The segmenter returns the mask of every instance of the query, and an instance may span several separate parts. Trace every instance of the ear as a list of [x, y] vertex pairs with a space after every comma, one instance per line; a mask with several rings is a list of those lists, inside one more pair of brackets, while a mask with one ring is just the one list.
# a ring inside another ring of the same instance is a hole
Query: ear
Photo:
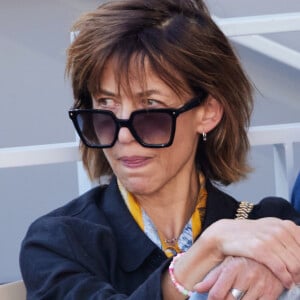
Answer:
[[222, 104], [210, 95], [209, 95], [207, 99], [204, 104], [199, 107], [197, 113], [197, 129], [198, 133], [206, 133], [210, 131], [216, 127], [218, 125], [222, 118], [224, 109], [223, 108]]

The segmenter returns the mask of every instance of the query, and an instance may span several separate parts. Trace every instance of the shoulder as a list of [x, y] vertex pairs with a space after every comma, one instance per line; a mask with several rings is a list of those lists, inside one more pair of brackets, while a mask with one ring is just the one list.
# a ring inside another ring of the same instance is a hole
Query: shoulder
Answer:
[[28, 264], [31, 260], [39, 261], [44, 267], [43, 260], [58, 261], [63, 265], [69, 260], [74, 261], [80, 260], [82, 264], [87, 264], [90, 268], [88, 257], [98, 257], [99, 252], [110, 253], [115, 256], [116, 243], [112, 228], [108, 218], [102, 207], [106, 199], [105, 195], [107, 188], [106, 186], [100, 186], [95, 188], [65, 205], [35, 220], [30, 226], [22, 242], [20, 254], [20, 261], [23, 271], [29, 269]]
[[[208, 196], [207, 211], [207, 215], [206, 220], [208, 225], [217, 220], [226, 218], [230, 219], [234, 219], [236, 215], [238, 209], [241, 202], [238, 201], [229, 195], [225, 193], [209, 182], [208, 182], [207, 186]], [[248, 218], [255, 219], [266, 217], [278, 217], [276, 218], [291, 220], [300, 225], [300, 214], [294, 208], [291, 203], [284, 199], [279, 197], [268, 197], [261, 199], [258, 203], [254, 205], [252, 210]]]
[[299, 212], [297, 212], [291, 204], [291, 203], [284, 199], [279, 197], [268, 197], [264, 198], [254, 206], [251, 215], [250, 213], [250, 218], [255, 219], [266, 217], [276, 217], [282, 219], [292, 220], [298, 224], [300, 224], [300, 216]]
[[23, 248], [25, 245], [42, 244], [46, 247], [60, 247], [63, 245], [72, 244], [76, 244], [76, 240], [80, 237], [93, 240], [98, 236], [112, 236], [110, 226], [106, 216], [101, 207], [103, 201], [105, 201], [105, 192], [108, 186], [98, 186], [63, 206], [56, 209], [40, 217], [30, 225], [22, 244]]
[[237, 210], [239, 206], [239, 202], [235, 199], [226, 193], [222, 191], [214, 184], [207, 180], [206, 187], [208, 195], [207, 200], [206, 211], [204, 221], [204, 229], [209, 226], [213, 223], [221, 219], [234, 219]]
[[60, 217], [65, 216], [81, 218], [86, 217], [92, 217], [93, 214], [89, 214], [96, 211], [97, 206], [103, 201], [103, 197], [108, 186], [104, 185], [102, 186], [98, 186], [92, 189], [80, 196], [67, 203], [67, 204], [54, 210], [43, 216], [40, 218], [47, 217]]

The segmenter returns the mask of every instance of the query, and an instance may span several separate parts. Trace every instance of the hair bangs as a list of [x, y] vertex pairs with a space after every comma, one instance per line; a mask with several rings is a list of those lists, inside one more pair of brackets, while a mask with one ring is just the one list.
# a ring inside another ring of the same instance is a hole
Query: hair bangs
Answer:
[[109, 61], [113, 61], [115, 63], [109, 65], [114, 67], [113, 71], [118, 88], [118, 94], [122, 90], [130, 96], [134, 96], [131, 89], [131, 83], [138, 80], [142, 91], [146, 91], [146, 75], [149, 70], [159, 78], [167, 85], [174, 90], [177, 94], [181, 94], [183, 92], [189, 92], [187, 85], [184, 81], [181, 72], [175, 68], [173, 63], [170, 62], [166, 59], [168, 50], [168, 45], [163, 45], [167, 43], [160, 42], [159, 33], [157, 36], [155, 30], [144, 30], [138, 34], [129, 37], [123, 40], [122, 43], [118, 43], [106, 58], [107, 59], [103, 60], [103, 55], [98, 55], [99, 59], [96, 60], [88, 81], [88, 89], [91, 96], [101, 92], [101, 81], [102, 75], [106, 66]]

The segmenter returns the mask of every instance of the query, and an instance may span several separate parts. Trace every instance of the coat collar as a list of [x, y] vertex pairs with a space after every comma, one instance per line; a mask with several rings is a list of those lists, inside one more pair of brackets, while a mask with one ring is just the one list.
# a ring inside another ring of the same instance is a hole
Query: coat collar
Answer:
[[[118, 189], [116, 178], [113, 178], [110, 184], [104, 192], [103, 210], [114, 232], [116, 240], [118, 255], [120, 259], [120, 264], [124, 270], [129, 272], [135, 270], [147, 260], [148, 260], [153, 264], [161, 264], [166, 258], [165, 254], [148, 238], [133, 219]], [[233, 219], [239, 204], [235, 199], [217, 189], [207, 180], [206, 186], [208, 194], [206, 212], [203, 227], [204, 230], [213, 223], [220, 219], [228, 218], [229, 219]]]
[[140, 228], [132, 217], [118, 189], [116, 178], [113, 178], [110, 184], [105, 191], [104, 195], [103, 208], [105, 214], [114, 232], [116, 240], [118, 255], [120, 259], [120, 263], [123, 269], [130, 272], [138, 268], [146, 259], [150, 258], [150, 263], [158, 260], [162, 261], [166, 259], [166, 257], [162, 251], [148, 238]]
[[237, 210], [239, 206], [239, 202], [227, 194], [223, 192], [218, 189], [207, 179], [206, 187], [208, 195], [207, 201], [206, 212], [204, 220], [203, 229], [204, 230], [213, 223], [221, 219], [234, 219]]

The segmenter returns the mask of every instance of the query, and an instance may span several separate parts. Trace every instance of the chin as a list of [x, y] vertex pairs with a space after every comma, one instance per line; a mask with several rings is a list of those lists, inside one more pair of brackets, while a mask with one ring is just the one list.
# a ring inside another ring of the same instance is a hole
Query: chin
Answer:
[[135, 195], [142, 195], [151, 194], [155, 189], [151, 186], [151, 182], [146, 178], [139, 178], [125, 177], [127, 178], [120, 179], [126, 190]]

